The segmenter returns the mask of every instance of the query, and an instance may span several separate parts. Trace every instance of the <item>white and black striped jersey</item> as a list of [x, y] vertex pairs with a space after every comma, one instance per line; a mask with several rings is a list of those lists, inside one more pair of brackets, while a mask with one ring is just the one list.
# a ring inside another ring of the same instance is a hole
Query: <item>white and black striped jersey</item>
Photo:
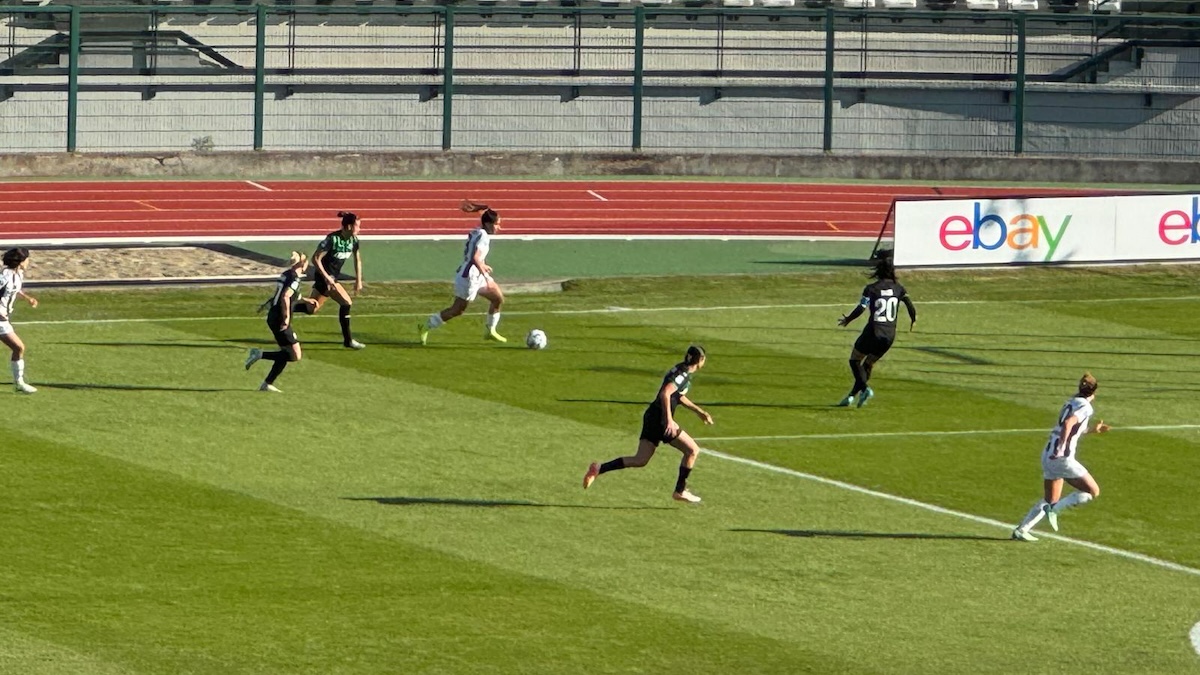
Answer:
[[5, 268], [0, 272], [0, 320], [8, 321], [12, 313], [16, 299], [23, 286], [23, 272], [15, 269]]
[[465, 245], [463, 261], [456, 272], [464, 278], [469, 276], [471, 269], [475, 267], [474, 260], [477, 251], [481, 262], [485, 260], [490, 250], [490, 235], [480, 226], [469, 234]]
[[[1087, 430], [1090, 419], [1094, 412], [1091, 402], [1086, 397], [1076, 396], [1066, 402], [1061, 410], [1056, 427], [1051, 431], [1048, 442], [1043, 452], [1049, 459], [1055, 459], [1074, 456], [1079, 439]], [[1062, 451], [1058, 450], [1064, 431], [1067, 420], [1074, 416], [1078, 421], [1077, 425], [1072, 429], [1070, 436], [1062, 446]]]

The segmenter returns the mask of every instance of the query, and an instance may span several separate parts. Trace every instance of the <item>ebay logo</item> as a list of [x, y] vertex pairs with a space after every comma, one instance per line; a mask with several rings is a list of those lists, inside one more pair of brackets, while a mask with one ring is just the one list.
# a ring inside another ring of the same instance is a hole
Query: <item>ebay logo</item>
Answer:
[[1200, 242], [1200, 233], [1197, 228], [1200, 220], [1200, 197], [1192, 197], [1191, 214], [1178, 210], [1168, 211], [1161, 216], [1158, 227], [1158, 232], [1161, 242], [1170, 245], [1177, 245]]
[[[1005, 246], [1014, 250], [1033, 250], [1046, 249], [1045, 261], [1051, 260], [1071, 220], [1072, 215], [1066, 215], [1058, 225], [1053, 227], [1047, 221], [1045, 216], [1025, 213], [1013, 216], [1007, 220], [995, 213], [983, 213], [982, 202], [975, 202], [973, 218], [963, 215], [950, 216], [943, 221], [939, 230], [939, 241], [944, 248], [950, 251], [959, 251], [969, 248], [974, 249], [995, 250]], [[1190, 226], [1195, 237], [1196, 220], [1194, 216]]]

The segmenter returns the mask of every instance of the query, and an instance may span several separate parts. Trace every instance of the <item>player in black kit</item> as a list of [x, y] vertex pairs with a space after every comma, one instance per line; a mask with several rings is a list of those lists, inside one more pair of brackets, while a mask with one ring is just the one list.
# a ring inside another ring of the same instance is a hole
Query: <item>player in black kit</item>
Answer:
[[910, 331], [915, 324], [917, 313], [903, 286], [897, 283], [891, 250], [881, 250], [873, 258], [875, 267], [870, 276], [876, 280], [864, 288], [858, 305], [847, 315], [843, 315], [838, 322], [839, 327], [848, 325], [864, 312], [868, 312], [868, 322], [853, 347], [849, 362], [854, 381], [854, 385], [849, 394], [839, 402], [839, 406], [849, 406], [857, 396], [857, 407], [862, 407], [875, 394], [868, 384], [874, 364], [886, 354], [895, 340], [898, 305], [903, 302], [910, 319]]
[[312, 259], [316, 272], [313, 286], [309, 297], [297, 301], [293, 307], [294, 311], [312, 315], [318, 311], [328, 297], [332, 297], [339, 305], [339, 319], [345, 348], [362, 349], [366, 346], [353, 338], [350, 327], [352, 300], [350, 295], [337, 279], [346, 261], [353, 256], [355, 264], [355, 295], [363, 289], [363, 274], [358, 235], [362, 222], [355, 213], [339, 211], [337, 215], [341, 220], [341, 229], [328, 234], [317, 247]]
[[713, 424], [712, 416], [690, 400], [686, 395], [690, 387], [692, 375], [705, 365], [706, 355], [702, 347], [693, 344], [686, 351], [684, 360], [673, 367], [664, 378], [657, 395], [647, 408], [643, 416], [643, 423], [636, 455], [617, 458], [603, 464], [591, 463], [583, 481], [583, 488], [588, 488], [599, 474], [620, 469], [645, 466], [653, 456], [659, 443], [667, 443], [680, 450], [683, 454], [673, 498], [679, 501], [698, 503], [702, 499], [687, 490], [687, 480], [698, 456], [700, 450], [694, 439], [680, 427], [673, 417], [676, 406], [682, 405], [696, 413], [707, 424]]
[[292, 251], [290, 261], [291, 265], [278, 277], [274, 294], [260, 305], [259, 310], [267, 309], [266, 322], [280, 348], [279, 350], [265, 353], [259, 348], [251, 348], [245, 362], [245, 367], [248, 371], [260, 359], [272, 361], [273, 364], [266, 378], [260, 387], [259, 391], [280, 392], [273, 384], [289, 363], [301, 360], [301, 346], [292, 326], [292, 300], [297, 296], [302, 277], [308, 265], [308, 259], [303, 253]]

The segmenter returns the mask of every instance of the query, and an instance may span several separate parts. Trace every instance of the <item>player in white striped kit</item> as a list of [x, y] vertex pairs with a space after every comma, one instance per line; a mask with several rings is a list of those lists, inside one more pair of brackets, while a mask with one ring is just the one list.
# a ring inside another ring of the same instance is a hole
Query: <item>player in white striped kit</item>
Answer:
[[25, 345], [12, 327], [10, 320], [17, 296], [25, 298], [32, 307], [36, 308], [38, 304], [37, 300], [23, 292], [24, 272], [28, 265], [29, 251], [24, 248], [14, 248], [5, 252], [2, 257], [3, 269], [0, 273], [0, 341], [11, 349], [11, 364], [15, 392], [30, 394], [36, 392], [36, 388], [26, 383], [24, 379], [24, 359]]
[[491, 276], [492, 268], [484, 262], [490, 249], [490, 237], [500, 229], [500, 215], [485, 204], [464, 200], [459, 208], [466, 212], [482, 212], [480, 226], [469, 234], [465, 247], [463, 261], [457, 269], [454, 284], [454, 299], [449, 307], [432, 315], [418, 326], [419, 338], [422, 345], [426, 344], [429, 332], [463, 313], [469, 304], [478, 295], [488, 299], [490, 304], [485, 320], [484, 338], [504, 343], [508, 340], [496, 332], [500, 317], [500, 310], [504, 300], [503, 292]]
[[[1099, 485], [1077, 458], [1077, 447], [1080, 437], [1089, 431], [1088, 424], [1094, 412], [1092, 404], [1098, 384], [1090, 373], [1085, 373], [1080, 381], [1077, 395], [1066, 402], [1060, 412], [1058, 422], [1041, 454], [1044, 480], [1044, 498], [1035, 504], [1012, 534], [1013, 539], [1027, 541], [1038, 540], [1029, 532], [1044, 516], [1054, 531], [1058, 530], [1057, 515], [1065, 509], [1084, 504], [1099, 496]], [[1064, 480], [1077, 491], [1060, 500]], [[1110, 426], [1098, 421], [1091, 431], [1101, 433], [1108, 431]]]

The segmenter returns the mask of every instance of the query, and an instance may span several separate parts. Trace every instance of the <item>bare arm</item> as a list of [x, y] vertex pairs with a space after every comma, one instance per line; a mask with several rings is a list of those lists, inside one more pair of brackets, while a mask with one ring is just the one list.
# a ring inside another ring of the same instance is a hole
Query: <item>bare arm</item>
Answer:
[[354, 253], [356, 275], [355, 288], [355, 293], [361, 291], [364, 285], [363, 280], [363, 274], [361, 254], [357, 249]]
[[485, 274], [490, 275], [492, 271], [491, 267], [485, 263], [478, 249], [477, 248], [472, 257], [472, 262], [475, 267]]
[[18, 291], [18, 295], [23, 298], [27, 300], [32, 308], [36, 308], [38, 305], [38, 301], [33, 297], [27, 294], [23, 291]]
[[658, 401], [663, 412], [663, 417], [666, 429], [670, 432], [673, 426], [677, 427], [673, 419], [670, 402], [671, 397], [677, 389], [676, 385], [672, 382], [667, 382], [661, 388], [658, 395]]
[[704, 410], [685, 396], [680, 396], [680, 404], [696, 413], [704, 422], [707, 425], [711, 425], [714, 423], [711, 415]]
[[318, 249], [314, 254], [312, 261], [318, 272], [327, 282], [331, 287], [336, 281], [325, 269], [322, 262], [326, 254], [326, 251], [322, 249]]

